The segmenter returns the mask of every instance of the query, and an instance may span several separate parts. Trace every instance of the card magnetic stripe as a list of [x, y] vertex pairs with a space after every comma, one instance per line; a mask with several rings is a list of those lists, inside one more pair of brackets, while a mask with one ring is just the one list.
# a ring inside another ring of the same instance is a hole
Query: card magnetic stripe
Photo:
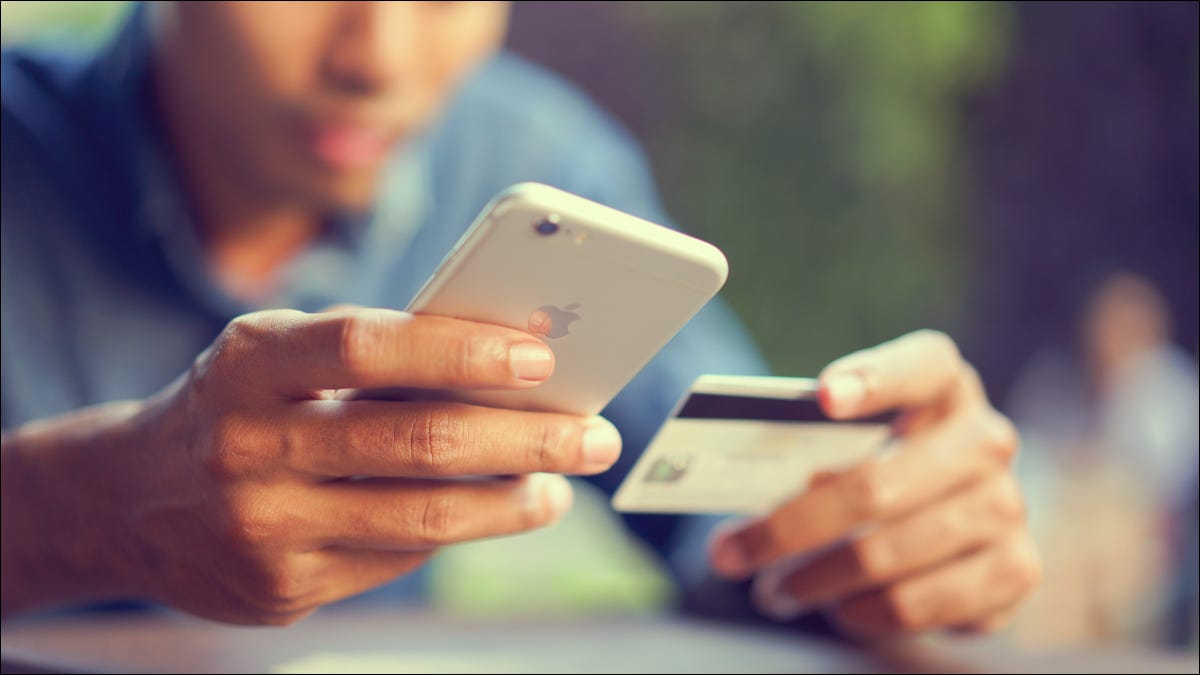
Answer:
[[834, 420], [823, 413], [816, 399], [779, 399], [718, 394], [692, 393], [676, 416], [677, 419], [703, 419], [748, 420], [791, 422], [870, 423], [891, 424], [898, 413], [891, 411], [866, 418], [851, 420]]

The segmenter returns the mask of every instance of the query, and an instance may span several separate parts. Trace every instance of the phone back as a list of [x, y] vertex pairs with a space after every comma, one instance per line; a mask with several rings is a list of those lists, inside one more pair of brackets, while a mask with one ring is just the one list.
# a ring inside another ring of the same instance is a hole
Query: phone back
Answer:
[[548, 186], [530, 183], [514, 186], [494, 199], [446, 258], [409, 306], [408, 311], [491, 323], [528, 331], [542, 337], [555, 353], [557, 367], [551, 378], [537, 388], [520, 391], [459, 391], [459, 398], [491, 406], [592, 415], [598, 413], [722, 286], [729, 271], [723, 254], [708, 243]]

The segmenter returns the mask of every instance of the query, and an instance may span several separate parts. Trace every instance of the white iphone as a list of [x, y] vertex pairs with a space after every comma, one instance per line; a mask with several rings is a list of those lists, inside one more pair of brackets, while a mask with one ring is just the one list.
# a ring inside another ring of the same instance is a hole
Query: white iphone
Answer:
[[511, 187], [492, 200], [408, 306], [410, 312], [466, 319], [521, 329], [541, 336], [555, 353], [556, 372], [541, 386], [523, 391], [458, 391], [463, 400], [499, 407], [596, 415], [721, 288], [729, 272], [724, 255], [711, 244], [566, 192], [540, 184], [526, 183]]

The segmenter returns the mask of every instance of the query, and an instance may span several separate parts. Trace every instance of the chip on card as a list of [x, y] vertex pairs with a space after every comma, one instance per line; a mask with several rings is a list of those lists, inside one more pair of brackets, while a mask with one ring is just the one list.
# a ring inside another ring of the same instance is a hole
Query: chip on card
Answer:
[[738, 514], [762, 515], [804, 490], [815, 472], [843, 470], [875, 455], [889, 438], [894, 413], [849, 421], [831, 419], [822, 412], [817, 397], [817, 380], [801, 378], [706, 375], [699, 377], [658, 432], [613, 497], [614, 509], [625, 512]]

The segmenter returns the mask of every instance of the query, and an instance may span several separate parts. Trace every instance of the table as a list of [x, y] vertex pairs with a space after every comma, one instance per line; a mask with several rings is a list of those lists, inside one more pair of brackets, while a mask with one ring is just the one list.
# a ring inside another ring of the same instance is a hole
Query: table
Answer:
[[24, 621], [5, 625], [2, 636], [4, 672], [52, 671], [357, 672], [826, 672], [1072, 672], [1197, 672], [1196, 656], [1111, 650], [1050, 654], [1017, 654], [985, 641], [948, 640], [871, 649], [842, 645], [787, 633], [667, 617], [464, 618], [410, 610], [328, 608], [290, 628], [245, 628], [221, 625], [171, 613], [94, 614]]

